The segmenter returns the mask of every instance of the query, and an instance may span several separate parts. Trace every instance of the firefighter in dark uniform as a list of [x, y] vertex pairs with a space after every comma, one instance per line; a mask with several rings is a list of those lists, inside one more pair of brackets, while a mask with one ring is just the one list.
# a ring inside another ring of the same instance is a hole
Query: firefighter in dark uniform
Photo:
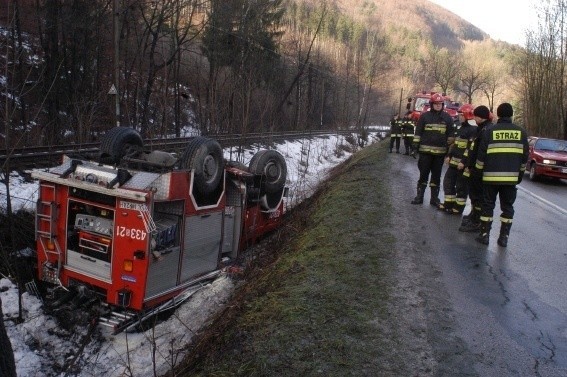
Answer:
[[416, 126], [412, 149], [412, 156], [419, 152], [418, 167], [420, 174], [417, 184], [417, 194], [410, 204], [422, 204], [429, 177], [431, 173], [431, 179], [429, 183], [431, 193], [430, 204], [436, 207], [440, 204], [439, 197], [441, 174], [445, 156], [449, 145], [453, 143], [454, 137], [453, 119], [448, 113], [444, 111], [444, 98], [440, 93], [434, 93], [430, 99], [430, 110], [421, 114]]
[[464, 168], [463, 177], [468, 177], [468, 186], [469, 196], [471, 203], [471, 210], [468, 215], [464, 215], [458, 231], [467, 232], [478, 232], [480, 229], [480, 219], [482, 195], [482, 172], [476, 169], [475, 165], [478, 152], [478, 147], [482, 140], [488, 126], [492, 125], [492, 120], [493, 116], [488, 107], [482, 105], [476, 107], [473, 112], [477, 126], [475, 137], [473, 141], [464, 153], [462, 161]]
[[398, 153], [400, 153], [399, 148], [400, 150], [401, 128], [401, 122], [397, 113], [391, 120], [390, 123], [390, 138], [389, 153], [392, 153], [394, 145], [395, 144], [397, 154]]
[[444, 202], [440, 204], [438, 208], [449, 214], [456, 214], [460, 215], [464, 210], [468, 193], [468, 179], [463, 177], [464, 165], [462, 162], [464, 153], [473, 141], [476, 134], [477, 125], [474, 119], [473, 111], [474, 107], [470, 104], [464, 104], [458, 110], [460, 126], [456, 132], [455, 141], [449, 148], [448, 154], [445, 158], [445, 162], [448, 166], [443, 180]]
[[404, 116], [402, 120], [401, 127], [401, 131], [404, 143], [405, 155], [409, 155], [411, 153], [414, 134], [415, 130], [415, 126], [414, 122], [411, 118], [411, 112], [407, 112]]
[[528, 157], [528, 145], [527, 134], [524, 128], [512, 123], [513, 109], [509, 103], [501, 103], [497, 109], [498, 120], [496, 124], [487, 128], [485, 136], [479, 146], [476, 162], [476, 168], [482, 171], [483, 191], [483, 198], [481, 208], [481, 219], [480, 233], [476, 241], [483, 244], [488, 245], [494, 210], [497, 196], [499, 196], [500, 206], [502, 213], [500, 217], [501, 224], [499, 237], [497, 241], [499, 246], [506, 248], [514, 214], [514, 204], [517, 191], [516, 185], [521, 182], [525, 170]]

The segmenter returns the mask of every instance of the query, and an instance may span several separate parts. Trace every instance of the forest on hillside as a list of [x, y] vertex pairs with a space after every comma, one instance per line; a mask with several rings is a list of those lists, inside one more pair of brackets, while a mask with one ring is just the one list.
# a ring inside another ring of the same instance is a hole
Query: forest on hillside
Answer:
[[201, 134], [262, 132], [267, 131], [325, 129], [362, 129], [376, 123], [386, 123], [393, 114], [404, 110], [406, 98], [421, 90], [444, 91], [461, 103], [485, 104], [492, 108], [503, 100], [512, 102], [517, 110], [516, 120], [535, 134], [553, 136], [565, 135], [563, 95], [563, 86], [544, 95], [546, 80], [564, 65], [549, 45], [545, 29], [534, 32], [527, 48], [492, 41], [479, 29], [426, 0], [388, 2], [384, 0], [151, 0], [11, 0], [0, 3], [0, 48], [4, 57], [0, 62], [0, 84], [2, 91], [0, 113], [3, 146], [48, 145], [89, 142], [116, 124], [134, 127], [145, 137], [180, 135], [189, 128]]

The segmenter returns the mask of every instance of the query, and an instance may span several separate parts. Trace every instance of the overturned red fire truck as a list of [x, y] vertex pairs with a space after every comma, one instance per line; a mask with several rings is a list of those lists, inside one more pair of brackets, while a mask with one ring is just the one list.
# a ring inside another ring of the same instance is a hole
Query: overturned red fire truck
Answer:
[[38, 280], [68, 289], [78, 286], [94, 291], [106, 304], [135, 311], [147, 311], [173, 299], [203, 276], [218, 269], [221, 259], [236, 257], [240, 251], [263, 235], [279, 226], [284, 212], [283, 199], [286, 194], [286, 163], [282, 155], [273, 150], [261, 150], [252, 157], [248, 165], [224, 161], [222, 149], [217, 141], [204, 137], [195, 137], [190, 141], [180, 157], [161, 151], [144, 151], [142, 138], [133, 128], [115, 127], [102, 136], [99, 156], [94, 160], [65, 157], [61, 165], [45, 170], [35, 170], [31, 175], [39, 180], [39, 193], [36, 211], [36, 241], [38, 265]]

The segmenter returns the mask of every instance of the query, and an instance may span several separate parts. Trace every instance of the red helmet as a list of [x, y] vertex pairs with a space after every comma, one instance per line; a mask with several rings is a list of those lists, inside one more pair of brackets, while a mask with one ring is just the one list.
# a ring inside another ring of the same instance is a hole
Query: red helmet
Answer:
[[462, 113], [463, 117], [464, 115], [465, 120], [470, 120], [474, 119], [474, 113], [473, 115], [474, 107], [470, 104], [464, 104], [458, 109], [458, 113]]
[[430, 100], [430, 104], [437, 103], [443, 103], [444, 105], [444, 96], [439, 93], [435, 93], [431, 95]]

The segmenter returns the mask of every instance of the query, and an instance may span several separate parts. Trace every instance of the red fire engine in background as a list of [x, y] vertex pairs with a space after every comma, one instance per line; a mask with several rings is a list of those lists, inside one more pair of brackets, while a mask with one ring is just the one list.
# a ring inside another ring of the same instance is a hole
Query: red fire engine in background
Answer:
[[[411, 118], [413, 121], [417, 121], [422, 113], [430, 109], [430, 102], [431, 96], [438, 92], [430, 91], [423, 91], [416, 94], [415, 96], [408, 98], [408, 102], [406, 106], [406, 109], [411, 112]], [[460, 105], [459, 103], [453, 102], [450, 97], [443, 93], [444, 103], [444, 110], [451, 115], [457, 123], [458, 121], [457, 111]]]
[[93, 160], [65, 157], [61, 165], [45, 170], [35, 170], [31, 175], [39, 180], [39, 194], [36, 211], [36, 242], [39, 280], [69, 290], [79, 287], [94, 291], [106, 305], [141, 313], [174, 301], [189, 287], [219, 268], [220, 261], [225, 258], [236, 258], [239, 252], [263, 235], [279, 226], [283, 215], [283, 201], [286, 191], [286, 164], [282, 155], [273, 150], [261, 150], [252, 157], [248, 165], [224, 161], [221, 147], [215, 140], [197, 136], [188, 143], [181, 157], [162, 151], [144, 152], [140, 135], [130, 127], [115, 127], [102, 137], [99, 158]]

